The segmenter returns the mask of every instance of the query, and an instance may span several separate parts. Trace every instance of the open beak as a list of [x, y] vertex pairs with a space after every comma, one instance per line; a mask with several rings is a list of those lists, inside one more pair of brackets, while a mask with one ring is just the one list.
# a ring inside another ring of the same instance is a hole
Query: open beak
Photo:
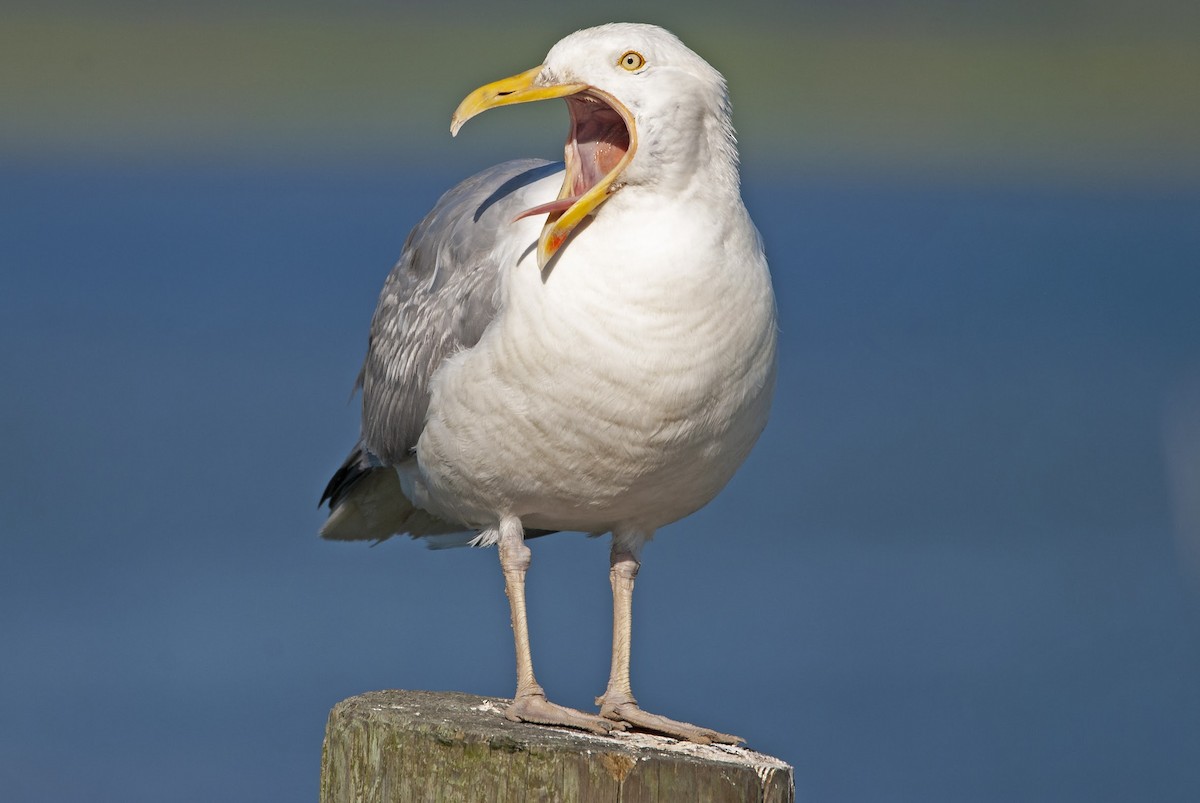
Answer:
[[466, 121], [485, 110], [500, 106], [556, 98], [567, 99], [571, 120], [571, 127], [565, 147], [565, 178], [557, 200], [522, 212], [516, 219], [539, 214], [548, 215], [537, 245], [538, 266], [543, 269], [577, 226], [619, 188], [617, 181], [633, 158], [637, 143], [634, 119], [628, 109], [608, 93], [583, 83], [566, 83], [543, 86], [535, 83], [543, 70], [540, 66], [519, 74], [480, 87], [462, 101], [452, 117], [451, 132], [454, 136]]

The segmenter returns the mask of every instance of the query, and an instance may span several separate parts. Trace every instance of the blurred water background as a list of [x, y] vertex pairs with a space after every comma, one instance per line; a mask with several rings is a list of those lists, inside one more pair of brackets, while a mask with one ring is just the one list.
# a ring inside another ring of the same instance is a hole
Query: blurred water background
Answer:
[[[0, 731], [0, 798], [6, 801], [278, 801], [315, 799], [324, 716], [339, 698], [382, 687], [512, 694], [512, 649], [501, 576], [492, 550], [433, 553], [401, 539], [374, 548], [319, 542], [316, 496], [357, 435], [357, 404], [348, 401], [378, 289], [411, 226], [450, 184], [504, 157], [559, 154], [567, 120], [560, 103], [491, 112], [449, 139], [449, 112], [476, 85], [535, 65], [553, 42], [573, 29], [619, 18], [670, 27], [729, 77], [744, 159], [744, 193], [771, 253], [782, 319], [782, 374], [771, 426], [744, 469], [712, 506], [662, 531], [646, 552], [635, 604], [634, 688], [646, 708], [737, 733], [795, 765], [800, 801], [1194, 801], [1200, 793], [1200, 80], [1200, 8], [1191, 2], [874, 2], [607, 4], [578, 11], [542, 1], [513, 8], [454, 1], [417, 11], [392, 3], [5, 2], [0, 11]], [[585, 708], [606, 682], [610, 619], [606, 545], [570, 533], [536, 541], [529, 589], [534, 656], [542, 684], [557, 701]]]

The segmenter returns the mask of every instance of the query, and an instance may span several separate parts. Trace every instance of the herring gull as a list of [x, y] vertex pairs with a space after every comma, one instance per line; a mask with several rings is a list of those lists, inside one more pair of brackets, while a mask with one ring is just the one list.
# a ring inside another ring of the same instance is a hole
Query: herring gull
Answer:
[[[477, 113], [499, 106], [553, 98], [564, 98], [571, 118], [564, 163], [519, 159], [489, 168], [449, 190], [411, 234], [385, 284], [371, 324], [367, 357], [360, 378], [363, 406], [361, 439], [323, 493], [331, 511], [320, 535], [335, 540], [382, 540], [399, 533], [424, 538], [433, 546], [498, 545], [515, 640], [517, 688], [506, 718], [604, 733], [635, 727], [697, 742], [737, 743], [734, 736], [642, 711], [632, 693], [629, 674], [632, 592], [643, 546], [658, 528], [702, 508], [722, 489], [750, 451], [767, 420], [776, 371], [776, 316], [773, 292], [761, 241], [740, 197], [738, 159], [725, 82], [721, 74], [664, 29], [645, 24], [610, 24], [576, 32], [556, 43], [538, 67], [481, 87], [465, 98], [452, 117], [452, 134]], [[611, 676], [595, 715], [551, 703], [533, 676], [523, 582], [532, 557], [525, 539], [557, 531], [611, 534], [610, 569], [614, 611]]]

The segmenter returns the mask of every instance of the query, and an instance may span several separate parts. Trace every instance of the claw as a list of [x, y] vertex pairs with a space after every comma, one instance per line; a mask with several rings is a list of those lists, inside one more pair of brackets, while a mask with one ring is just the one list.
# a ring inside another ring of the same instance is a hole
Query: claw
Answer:
[[635, 703], [626, 702], [614, 705], [603, 703], [603, 698], [597, 701], [601, 704], [601, 716], [608, 720], [659, 733], [676, 738], [701, 744], [715, 743], [737, 745], [746, 742], [742, 738], [642, 711]]

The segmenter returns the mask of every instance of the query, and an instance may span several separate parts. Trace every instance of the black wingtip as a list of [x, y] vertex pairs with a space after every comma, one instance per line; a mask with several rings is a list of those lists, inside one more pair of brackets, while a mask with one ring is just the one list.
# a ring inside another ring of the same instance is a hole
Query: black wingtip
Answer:
[[359, 481], [373, 468], [379, 467], [377, 463], [360, 442], [354, 448], [338, 470], [333, 475], [327, 484], [318, 503], [318, 509], [327, 503], [331, 512], [353, 487]]

